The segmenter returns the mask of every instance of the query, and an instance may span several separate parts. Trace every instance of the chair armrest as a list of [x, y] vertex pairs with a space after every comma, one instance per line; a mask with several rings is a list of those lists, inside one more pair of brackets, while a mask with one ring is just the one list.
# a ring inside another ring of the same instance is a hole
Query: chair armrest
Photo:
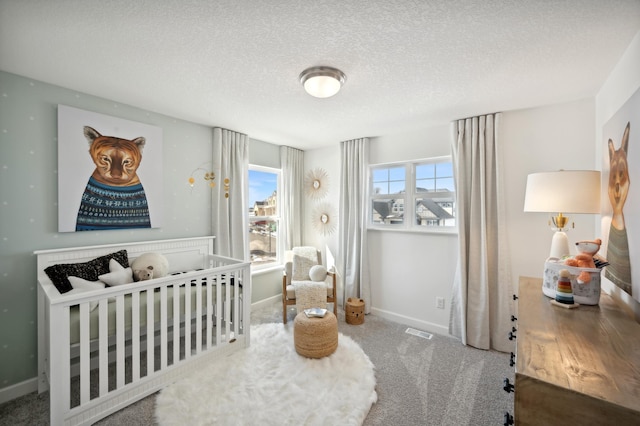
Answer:
[[283, 291], [285, 291], [287, 285], [291, 284], [292, 270], [292, 262], [286, 262], [283, 269]]
[[337, 275], [335, 269], [331, 269], [331, 270], [327, 272], [327, 276], [331, 277], [333, 289], [333, 294], [335, 298], [336, 296], [336, 277]]

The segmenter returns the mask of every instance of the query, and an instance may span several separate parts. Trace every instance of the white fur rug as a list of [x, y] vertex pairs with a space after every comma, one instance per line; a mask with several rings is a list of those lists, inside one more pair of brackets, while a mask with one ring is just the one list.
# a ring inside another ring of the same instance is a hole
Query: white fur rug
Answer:
[[217, 360], [196, 374], [186, 377], [162, 390], [156, 400], [156, 419], [161, 426], [181, 425], [361, 425], [376, 399], [374, 366], [358, 344], [349, 337], [339, 333], [339, 344], [335, 353], [328, 357], [317, 359], [308, 359], [296, 354], [293, 341], [293, 324], [272, 323], [251, 326], [251, 346], [246, 350], [232, 356]]

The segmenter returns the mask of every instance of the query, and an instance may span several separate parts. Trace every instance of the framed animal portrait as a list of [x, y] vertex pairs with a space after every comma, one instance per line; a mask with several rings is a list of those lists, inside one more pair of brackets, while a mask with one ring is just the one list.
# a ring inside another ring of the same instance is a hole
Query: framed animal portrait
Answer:
[[68, 232], [125, 229], [156, 228], [161, 226], [163, 205], [162, 170], [162, 130], [158, 127], [70, 107], [58, 104], [58, 232]]
[[603, 248], [601, 252], [609, 263], [602, 276], [616, 285], [640, 302], [640, 154], [640, 89], [629, 99], [603, 127], [602, 183], [601, 190]]

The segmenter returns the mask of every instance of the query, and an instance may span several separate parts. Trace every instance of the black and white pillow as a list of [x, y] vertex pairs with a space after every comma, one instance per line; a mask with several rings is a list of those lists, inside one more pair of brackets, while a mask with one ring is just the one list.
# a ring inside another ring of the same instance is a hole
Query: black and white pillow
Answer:
[[126, 250], [120, 250], [120, 251], [108, 254], [91, 260], [87, 262], [70, 264], [58, 264], [47, 267], [44, 271], [61, 294], [71, 291], [73, 287], [69, 281], [68, 276], [75, 276], [88, 281], [98, 281], [100, 275], [110, 273], [109, 264], [110, 259], [115, 259], [119, 264], [125, 268], [129, 268], [128, 255]]

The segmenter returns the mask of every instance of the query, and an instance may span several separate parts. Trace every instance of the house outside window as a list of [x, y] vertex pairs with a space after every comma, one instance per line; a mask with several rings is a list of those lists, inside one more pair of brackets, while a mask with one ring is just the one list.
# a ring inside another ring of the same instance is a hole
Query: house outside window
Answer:
[[372, 165], [370, 169], [370, 227], [375, 228], [448, 231], [455, 230], [455, 190], [452, 161], [450, 157], [440, 157], [410, 162]]
[[279, 193], [280, 171], [275, 169], [249, 165], [249, 247], [252, 266], [257, 269], [278, 264], [280, 260], [279, 251], [279, 224], [278, 199]]

